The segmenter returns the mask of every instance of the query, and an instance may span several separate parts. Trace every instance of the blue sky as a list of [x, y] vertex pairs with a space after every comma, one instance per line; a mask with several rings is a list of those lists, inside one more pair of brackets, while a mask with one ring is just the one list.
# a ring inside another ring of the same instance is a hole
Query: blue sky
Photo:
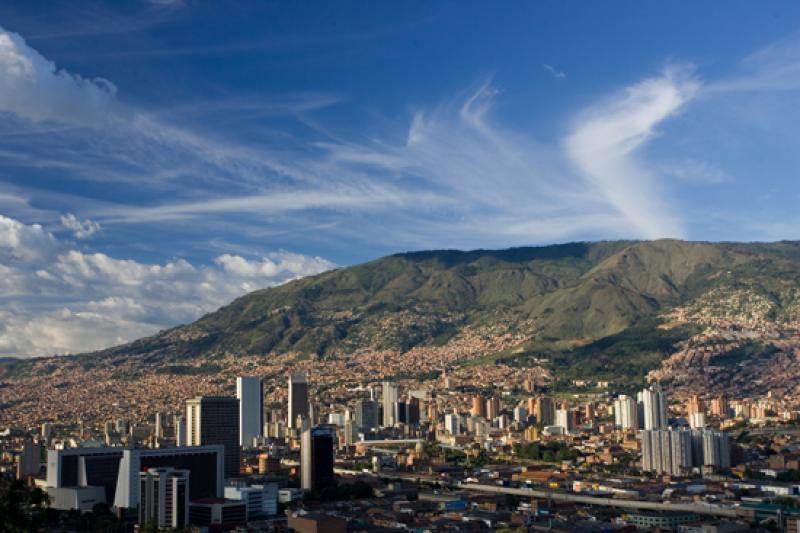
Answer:
[[510, 2], [498, 6], [474, 2], [351, 3], [144, 1], [109, 3], [4, 2], [0, 7], [0, 271], [0, 355], [39, 355], [101, 348], [190, 320], [254, 288], [404, 250], [438, 248], [490, 248], [580, 240], [675, 237], [698, 240], [772, 240], [797, 238], [799, 194], [800, 4], [793, 2], [700, 2], [644, 3]]

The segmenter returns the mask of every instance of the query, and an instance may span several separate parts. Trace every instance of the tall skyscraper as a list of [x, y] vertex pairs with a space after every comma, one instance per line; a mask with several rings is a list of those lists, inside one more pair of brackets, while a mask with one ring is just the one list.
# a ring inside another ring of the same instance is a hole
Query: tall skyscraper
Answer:
[[251, 447], [255, 438], [262, 435], [264, 418], [263, 413], [264, 398], [263, 391], [263, 383], [261, 379], [256, 377], [237, 377], [236, 385], [237, 387], [237, 397], [239, 400], [239, 424], [240, 446], [244, 446]]
[[540, 396], [536, 398], [534, 405], [534, 414], [538, 422], [545, 426], [551, 425], [555, 425], [555, 402], [553, 398]]
[[659, 385], [655, 385], [638, 393], [637, 398], [638, 398], [639, 408], [643, 414], [643, 429], [648, 430], [666, 428], [668, 427], [667, 405], [667, 399]]
[[420, 422], [421, 415], [420, 414], [420, 402], [418, 398], [414, 397], [410, 397], [406, 403], [406, 424], [413, 426], [418, 426]]
[[493, 420], [500, 414], [501, 406], [500, 399], [496, 397], [492, 397], [486, 401], [486, 416], [488, 420]]
[[17, 471], [17, 478], [22, 479], [31, 476], [35, 476], [40, 473], [42, 448], [41, 444], [35, 442], [30, 438], [26, 438], [23, 444], [22, 453], [18, 458]]
[[224, 471], [225, 477], [237, 477], [240, 472], [239, 420], [239, 400], [231, 397], [212, 397], [206, 396], [187, 400], [186, 405], [187, 442], [187, 446], [199, 446], [219, 444], [224, 445]]
[[188, 524], [189, 498], [189, 484], [190, 470], [179, 470], [169, 467], [152, 468], [140, 473], [139, 525], [146, 525], [153, 524], [159, 529], [175, 529], [182, 528]]
[[389, 381], [384, 381], [382, 387], [383, 424], [383, 426], [388, 427], [394, 426], [397, 421], [395, 411], [395, 405], [398, 401], [399, 393], [397, 384]]
[[486, 399], [481, 395], [475, 395], [472, 399], [472, 407], [471, 412], [472, 416], [477, 417], [481, 417], [486, 418]]
[[355, 410], [355, 424], [362, 430], [360, 431], [369, 432], [375, 430], [380, 426], [380, 421], [378, 417], [378, 403], [372, 400], [362, 399], [356, 403]]
[[726, 433], [721, 431], [706, 429], [694, 433], [699, 434], [702, 440], [702, 466], [707, 466], [719, 468], [728, 468], [731, 466], [730, 453], [730, 442]]
[[311, 491], [321, 489], [334, 483], [334, 447], [336, 440], [336, 428], [332, 426], [313, 426], [303, 432], [301, 438], [301, 488]]
[[308, 418], [310, 414], [308, 394], [308, 386], [306, 374], [291, 374], [288, 380], [288, 427], [294, 429], [299, 428], [298, 421], [298, 417]]
[[638, 429], [638, 406], [636, 401], [634, 398], [624, 395], [620, 395], [614, 402], [614, 408], [615, 424], [624, 430], [627, 429]]

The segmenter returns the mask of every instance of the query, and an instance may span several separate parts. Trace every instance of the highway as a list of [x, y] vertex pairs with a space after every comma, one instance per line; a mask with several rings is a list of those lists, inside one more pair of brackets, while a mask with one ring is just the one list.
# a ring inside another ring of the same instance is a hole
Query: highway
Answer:
[[362, 472], [336, 468], [336, 473], [342, 475], [367, 475], [384, 479], [403, 479], [407, 481], [414, 482], [421, 479], [427, 481], [435, 481], [450, 489], [459, 490], [459, 489], [490, 493], [506, 494], [525, 497], [546, 499], [556, 502], [566, 502], [605, 507], [651, 511], [689, 512], [704, 515], [731, 518], [737, 517], [735, 508], [709, 504], [679, 504], [599, 497], [570, 493], [528, 488], [516, 488], [474, 483], [448, 483], [443, 480], [421, 475], [396, 472], [377, 473], [369, 472]]
[[462, 483], [455, 486], [458, 488], [483, 492], [497, 493], [547, 499], [557, 502], [568, 502], [605, 507], [610, 507], [657, 511], [672, 511], [687, 512], [724, 517], [736, 517], [735, 509], [708, 504], [678, 504], [598, 497], [569, 493], [541, 490], [529, 488], [516, 488], [470, 483]]

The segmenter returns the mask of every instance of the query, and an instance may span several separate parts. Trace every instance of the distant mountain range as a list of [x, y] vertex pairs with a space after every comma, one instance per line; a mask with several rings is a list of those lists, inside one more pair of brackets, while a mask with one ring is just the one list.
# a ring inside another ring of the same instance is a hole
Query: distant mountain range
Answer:
[[745, 291], [767, 301], [770, 309], [761, 319], [776, 322], [790, 322], [800, 300], [800, 243], [713, 243], [660, 240], [581, 243], [499, 250], [454, 251], [448, 250], [396, 254], [360, 265], [339, 269], [250, 293], [195, 322], [85, 357], [124, 356], [155, 364], [230, 354], [261, 354], [294, 353], [302, 357], [344, 357], [364, 349], [406, 351], [418, 345], [443, 345], [469, 328], [496, 326], [524, 337], [519, 346], [502, 357], [521, 363], [535, 354], [570, 354], [570, 364], [581, 364], [583, 369], [618, 367], [613, 354], [632, 358], [630, 369], [643, 373], [670, 353], [673, 343], [697, 333], [703, 320], [684, 321], [676, 331], [663, 327], [664, 315], [673, 309], [702, 304], [712, 310], [721, 304], [732, 317], [749, 313], [741, 299], [716, 304], [714, 295]]

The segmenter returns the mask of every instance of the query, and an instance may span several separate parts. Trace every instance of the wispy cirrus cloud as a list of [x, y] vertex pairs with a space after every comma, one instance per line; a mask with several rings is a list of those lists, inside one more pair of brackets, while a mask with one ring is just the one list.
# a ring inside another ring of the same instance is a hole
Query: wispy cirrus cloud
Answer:
[[620, 212], [648, 238], [684, 236], [684, 231], [680, 221], [663, 201], [659, 189], [659, 179], [654, 171], [636, 157], [637, 151], [652, 138], [658, 125], [681, 110], [698, 92], [700, 83], [689, 68], [681, 66], [668, 66], [659, 77], [650, 78], [626, 88], [621, 92], [581, 113], [573, 130], [564, 141], [565, 149], [570, 159], [584, 176], [599, 189]]
[[554, 67], [546, 63], [542, 65], [544, 70], [548, 72], [553, 78], [558, 79], [566, 79], [566, 74], [562, 71], [558, 70]]

